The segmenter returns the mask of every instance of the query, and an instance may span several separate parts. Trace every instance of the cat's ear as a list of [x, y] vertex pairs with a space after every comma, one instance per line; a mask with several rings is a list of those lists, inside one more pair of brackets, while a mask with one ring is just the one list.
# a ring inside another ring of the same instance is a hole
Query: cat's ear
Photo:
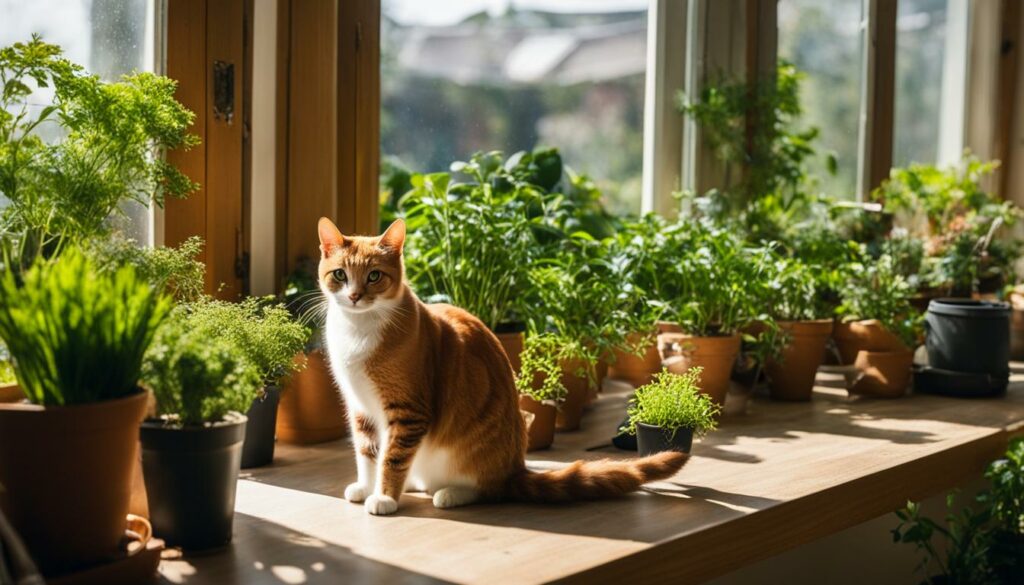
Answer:
[[403, 247], [406, 235], [406, 226], [403, 219], [396, 219], [379, 238], [378, 242], [378, 246], [396, 251], [401, 252]]
[[331, 220], [325, 217], [321, 217], [318, 223], [318, 228], [321, 253], [324, 258], [330, 255], [334, 249], [345, 245], [345, 237]]

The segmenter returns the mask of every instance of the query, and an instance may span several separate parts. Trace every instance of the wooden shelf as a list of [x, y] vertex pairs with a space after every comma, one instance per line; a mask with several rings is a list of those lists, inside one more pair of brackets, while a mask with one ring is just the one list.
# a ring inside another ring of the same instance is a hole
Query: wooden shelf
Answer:
[[[406, 494], [396, 517], [372, 517], [340, 497], [355, 473], [348, 441], [306, 447], [279, 446], [274, 466], [244, 474], [238, 486], [234, 545], [221, 553], [162, 563], [161, 574], [168, 582], [196, 584], [317, 583], [457, 583], [616, 582], [700, 582], [894, 510], [908, 499], [919, 499], [951, 488], [979, 472], [1004, 449], [1009, 436], [1024, 427], [1024, 386], [1019, 375], [1005, 398], [964, 400], [918, 395], [892, 401], [849, 399], [838, 376], [822, 374], [812, 403], [787, 404], [755, 399], [746, 416], [726, 419], [720, 429], [694, 445], [692, 461], [672, 481], [652, 484], [644, 491], [619, 500], [563, 506], [481, 505], [446, 511], [436, 510], [424, 494]], [[584, 419], [582, 431], [557, 435], [555, 449], [530, 455], [531, 467], [551, 467], [579, 458], [626, 457], [607, 442], [622, 415], [629, 387], [612, 383]]]

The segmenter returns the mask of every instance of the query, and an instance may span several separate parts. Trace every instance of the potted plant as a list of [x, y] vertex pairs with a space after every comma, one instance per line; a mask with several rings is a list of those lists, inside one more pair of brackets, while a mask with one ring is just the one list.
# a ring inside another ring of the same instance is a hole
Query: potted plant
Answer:
[[[161, 205], [166, 196], [182, 197], [198, 187], [154, 151], [191, 147], [199, 141], [187, 132], [195, 116], [174, 99], [176, 81], [149, 73], [134, 73], [114, 83], [106, 83], [63, 58], [60, 48], [35, 38], [0, 49], [0, 111], [8, 113], [0, 118], [0, 151], [5, 152], [0, 178], [6, 203], [0, 211], [0, 261], [6, 269], [19, 272], [32, 265], [36, 257], [53, 258], [69, 245], [111, 232], [111, 217], [123, 214], [129, 202]], [[50, 104], [40, 104], [33, 94], [39, 88], [51, 89], [53, 98]], [[43, 139], [39, 132], [53, 129], [54, 140]]]
[[669, 345], [680, 357], [665, 363], [671, 372], [683, 374], [692, 367], [703, 367], [702, 391], [710, 395], [718, 405], [724, 404], [734, 363], [740, 350], [742, 329], [756, 321], [766, 321], [758, 290], [766, 277], [772, 254], [769, 248], [747, 246], [726, 229], [702, 221], [680, 221], [667, 232], [670, 255], [680, 259], [664, 274], [660, 294], [667, 304], [667, 313], [684, 333], [662, 333], [659, 342]]
[[138, 383], [144, 355], [156, 331], [170, 309], [171, 301], [137, 276], [133, 268], [124, 266], [115, 273], [102, 273], [80, 252], [72, 247], [56, 260], [37, 259], [32, 267], [17, 277], [11, 269], [0, 274], [0, 337], [9, 349], [17, 382], [27, 401], [0, 404], [0, 504], [45, 575], [51, 576], [111, 560], [117, 554], [126, 526], [139, 426], [146, 410], [147, 396]]
[[1009, 229], [1021, 218], [1022, 212], [1014, 203], [1002, 200], [984, 189], [983, 183], [998, 167], [998, 161], [984, 162], [968, 154], [959, 164], [944, 168], [923, 164], [913, 164], [904, 168], [894, 168], [887, 180], [872, 193], [872, 199], [884, 205], [885, 210], [894, 216], [894, 232], [901, 231], [924, 242], [921, 263], [921, 287], [938, 292], [937, 296], [967, 297], [997, 293], [1006, 285], [1015, 282], [1014, 264], [1021, 251], [1021, 240], [1009, 233]]
[[953, 512], [956, 492], [948, 494], [946, 500], [949, 511], [944, 524], [923, 515], [919, 504], [911, 502], [895, 513], [901, 522], [892, 532], [894, 542], [912, 544], [924, 556], [917, 569], [939, 573], [926, 576], [923, 583], [936, 585], [957, 583], [1004, 584], [1020, 583], [1024, 577], [1024, 439], [1017, 438], [1011, 442], [1004, 456], [990, 464], [984, 474], [990, 486], [976, 495], [973, 505], [969, 504], [960, 512]]
[[815, 280], [809, 268], [797, 259], [780, 257], [773, 262], [771, 274], [763, 290], [769, 314], [780, 331], [781, 349], [764, 364], [769, 383], [770, 396], [776, 400], [810, 401], [818, 368], [824, 361], [827, 343], [832, 334], [833, 320], [830, 308], [821, 301], [815, 286]]
[[9, 353], [4, 345], [0, 341], [0, 402], [13, 402], [21, 399], [22, 394], [17, 385], [13, 365], [10, 361]]
[[216, 312], [219, 307], [210, 301], [178, 306], [169, 320], [159, 331], [146, 357], [143, 378], [156, 397], [156, 416], [143, 422], [140, 433], [144, 475], [154, 533], [171, 545], [190, 550], [202, 550], [224, 546], [231, 541], [236, 481], [241, 459], [241, 448], [245, 433], [246, 418], [242, 413], [249, 409], [264, 381], [263, 373], [250, 359], [249, 353], [230, 335], [210, 335], [208, 311]]
[[289, 377], [281, 391], [275, 432], [278, 440], [288, 443], [303, 444], [313, 444], [340, 439], [348, 433], [347, 416], [342, 396], [331, 374], [323, 348], [323, 338], [321, 326], [324, 299], [316, 279], [316, 261], [306, 258], [299, 262], [294, 271], [287, 278], [282, 295], [282, 301], [298, 322], [308, 327], [310, 331], [304, 348], [293, 357], [296, 367], [303, 367]]
[[539, 261], [531, 271], [530, 301], [536, 307], [531, 316], [531, 335], [551, 334], [563, 340], [561, 355], [564, 377], [571, 382], [566, 385], [568, 393], [558, 413], [556, 426], [560, 430], [575, 430], [579, 427], [584, 407], [600, 385], [599, 367], [600, 359], [626, 343], [627, 336], [633, 331], [632, 310], [636, 302], [635, 292], [623, 287], [620, 266], [609, 256], [607, 242], [596, 241], [585, 235], [577, 234], [561, 242], [550, 256]]
[[914, 351], [922, 336], [922, 317], [909, 303], [914, 290], [905, 279], [897, 273], [891, 256], [884, 254], [874, 262], [850, 264], [850, 279], [842, 290], [842, 303], [837, 311], [842, 320], [835, 325], [835, 341], [844, 364], [854, 364], [861, 375], [850, 388], [850, 392], [882, 397], [896, 397], [904, 394], [909, 384]]
[[495, 333], [508, 355], [513, 371], [519, 371], [519, 354], [523, 348], [523, 300], [530, 264], [538, 248], [533, 231], [539, 221], [531, 218], [532, 209], [541, 207], [542, 189], [530, 184], [527, 178], [514, 174], [516, 161], [511, 159], [503, 166], [501, 152], [476, 153], [468, 162], [453, 162], [452, 172], [459, 174], [439, 173], [411, 176], [412, 190], [400, 200], [400, 207], [408, 228], [406, 271], [411, 285], [420, 297], [429, 301], [443, 301], [459, 306], [479, 318]]
[[296, 354], [302, 352], [309, 335], [307, 328], [293, 319], [291, 313], [282, 305], [273, 303], [273, 297], [263, 298], [249, 297], [238, 303], [207, 300], [189, 318], [198, 336], [226, 336], [246, 353], [249, 362], [259, 370], [263, 384], [258, 396], [246, 413], [247, 420], [242, 451], [241, 468], [250, 468], [269, 464], [273, 460], [277, 414], [282, 381], [304, 366], [304, 362], [295, 359]]
[[573, 381], [567, 380], [563, 373], [560, 356], [563, 345], [561, 340], [550, 334], [529, 337], [522, 354], [522, 368], [516, 379], [516, 387], [519, 393], [519, 409], [531, 415], [527, 425], [528, 441], [528, 451], [546, 449], [553, 443], [558, 409], [568, 394], [567, 382], [571, 385]]
[[645, 456], [668, 450], [676, 450], [689, 453], [694, 439], [717, 427], [716, 419], [720, 408], [709, 395], [700, 391], [701, 367], [695, 367], [680, 375], [665, 371], [659, 373], [651, 383], [639, 388], [629, 403], [627, 433], [636, 435], [639, 454]]
[[608, 372], [609, 377], [625, 381], [636, 387], [649, 383], [662, 368], [662, 361], [657, 341], [660, 320], [665, 310], [665, 305], [656, 297], [665, 264], [675, 259], [666, 257], [658, 242], [665, 220], [656, 214], [646, 214], [637, 221], [625, 223], [612, 244], [613, 249], [611, 253], [613, 263], [621, 268], [620, 286], [631, 294], [634, 300], [633, 307], [626, 307], [626, 316], [631, 321], [630, 330], [623, 344], [613, 349]]

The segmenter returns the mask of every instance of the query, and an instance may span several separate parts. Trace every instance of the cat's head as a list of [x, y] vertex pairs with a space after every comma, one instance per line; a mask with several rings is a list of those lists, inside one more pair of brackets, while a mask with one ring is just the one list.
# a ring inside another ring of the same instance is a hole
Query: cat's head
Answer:
[[379, 237], [344, 236], [329, 218], [320, 218], [318, 227], [321, 253], [319, 268], [319, 281], [322, 290], [330, 302], [336, 303], [342, 310], [351, 313], [362, 313], [394, 307], [401, 297], [403, 286], [403, 270], [402, 253], [406, 232], [404, 220], [398, 219]]

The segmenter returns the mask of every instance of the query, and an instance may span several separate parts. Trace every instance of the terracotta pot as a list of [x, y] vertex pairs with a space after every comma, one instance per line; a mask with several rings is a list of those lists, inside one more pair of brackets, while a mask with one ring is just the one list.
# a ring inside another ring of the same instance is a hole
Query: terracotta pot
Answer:
[[498, 340], [505, 352], [508, 358], [514, 373], [518, 375], [521, 368], [521, 354], [524, 348], [524, 333], [521, 331], [511, 331], [509, 332], [496, 332], [495, 334]]
[[778, 322], [780, 329], [789, 336], [789, 342], [783, 349], [779, 361], [771, 360], [766, 364], [766, 372], [769, 378], [770, 395], [772, 399], [791, 401], [806, 401], [811, 399], [813, 392], [817, 370], [824, 360], [827, 342], [832, 332], [833, 324], [832, 320], [816, 320], [814, 321]]
[[0, 403], [6, 403], [19, 402], [25, 397], [20, 388], [17, 384], [11, 384], [7, 385], [0, 385]]
[[555, 424], [557, 409], [553, 403], [546, 403], [538, 402], [526, 395], [519, 395], [519, 409], [533, 415], [527, 430], [528, 434], [528, 451], [535, 451], [549, 448], [552, 444], [554, 439]]
[[55, 575], [110, 560], [116, 555], [125, 532], [140, 425], [145, 413], [147, 393], [141, 391], [123, 398], [78, 406], [48, 407], [25, 403], [0, 404], [0, 486], [0, 507], [24, 541], [42, 572], [47, 575]]
[[913, 362], [913, 352], [905, 349], [888, 352], [878, 352], [862, 351], [858, 353], [854, 364], [859, 371], [859, 375], [854, 383], [849, 387], [849, 393], [860, 395], [883, 398], [897, 398], [905, 395], [911, 379]]
[[[622, 350], [615, 350], [613, 361], [609, 368], [608, 374], [611, 378], [625, 381], [636, 387], [649, 383], [655, 374], [661, 371], [662, 362], [656, 337], [650, 337], [649, 343], [641, 356], [637, 356]], [[630, 336], [627, 342], [632, 345], [644, 336], [638, 333]]]
[[345, 436], [348, 428], [346, 413], [340, 392], [337, 388], [331, 375], [324, 355], [321, 350], [316, 350], [306, 355], [307, 363], [305, 368], [291, 376], [281, 394], [277, 417], [276, 432], [279, 441], [298, 444], [311, 444], [335, 440]]
[[1024, 360], [1024, 293], [1015, 290], [1008, 296], [1013, 310], [1011, 316], [1011, 359], [1016, 360]]
[[905, 346], [899, 337], [885, 329], [878, 320], [867, 320], [844, 322], [836, 322], [833, 334], [843, 365], [849, 365], [854, 363], [860, 351], [887, 352], [906, 350]]
[[567, 396], [558, 409], [556, 417], [556, 430], [563, 431], [573, 431], [580, 428], [581, 420], [586, 401], [590, 381], [586, 375], [581, 376], [575, 373], [587, 366], [581, 360], [570, 360], [563, 363], [561, 381], [568, 391]]
[[659, 336], [659, 345], [670, 344], [678, 354], [677, 359], [666, 360], [666, 366], [670, 372], [681, 374], [693, 367], [704, 367], [701, 378], [701, 391], [710, 396], [716, 404], [723, 405], [729, 389], [731, 374], [740, 349], [741, 335], [705, 337], [697, 337], [684, 334], [666, 333]]
[[683, 333], [683, 329], [678, 323], [667, 321], [657, 321], [656, 325], [657, 333]]

